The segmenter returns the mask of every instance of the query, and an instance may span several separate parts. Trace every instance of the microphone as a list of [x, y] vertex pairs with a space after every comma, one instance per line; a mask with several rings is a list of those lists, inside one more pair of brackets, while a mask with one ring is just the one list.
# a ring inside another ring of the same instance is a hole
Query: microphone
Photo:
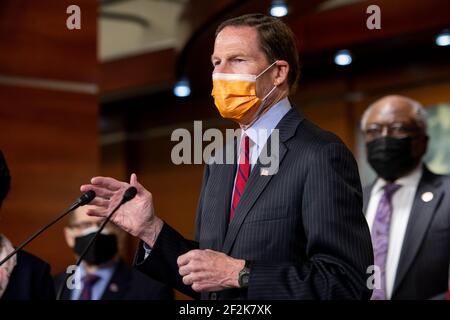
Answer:
[[[81, 262], [84, 258], [89, 250], [92, 246], [106, 225], [111, 219], [115, 212], [125, 203], [131, 200], [135, 197], [137, 193], [137, 189], [131, 185], [124, 193], [120, 202], [105, 219], [98, 230], [94, 236], [80, 255], [76, 263], [76, 268], [73, 269], [75, 273]], [[67, 286], [67, 280], [71, 274], [67, 273], [64, 279], [56, 297], [56, 300], [61, 300], [61, 296], [62, 296]]]
[[131, 186], [125, 192], [123, 196], [122, 203], [122, 204], [131, 200], [135, 197], [137, 193], [137, 189], [135, 187]]
[[90, 190], [80, 196], [66, 211], [59, 215], [54, 219], [41, 228], [26, 240], [13, 251], [9, 254], [2, 260], [0, 262], [0, 266], [2, 265], [18, 252], [18, 251], [22, 249], [42, 233], [69, 213], [79, 207], [89, 203], [94, 199], [96, 195], [94, 191]]
[[93, 190], [89, 190], [80, 196], [72, 205], [69, 209], [69, 211], [70, 211], [74, 210], [80, 206], [83, 206], [91, 202], [96, 196], [95, 192]]

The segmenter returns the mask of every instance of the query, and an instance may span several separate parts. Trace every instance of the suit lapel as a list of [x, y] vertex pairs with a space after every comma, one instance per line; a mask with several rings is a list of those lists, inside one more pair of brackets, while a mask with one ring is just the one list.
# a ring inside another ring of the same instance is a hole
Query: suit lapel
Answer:
[[[233, 219], [229, 224], [222, 250], [224, 253], [229, 254], [232, 248], [237, 235], [247, 215], [273, 176], [272, 174], [267, 175], [262, 173], [261, 169], [268, 165], [262, 165], [259, 158], [258, 161], [253, 168], [241, 198], [235, 210], [235, 215]], [[284, 143], [295, 134], [295, 131], [302, 119], [294, 109], [291, 109], [280, 122], [277, 127], [279, 131], [280, 138], [278, 163], [281, 164], [287, 152], [287, 148]], [[262, 154], [272, 155], [267, 148], [270, 144], [272, 140], [270, 136], [262, 152]], [[231, 202], [231, 193], [229, 199]]]
[[116, 269], [113, 274], [100, 300], [120, 300], [128, 290], [130, 274], [127, 271], [123, 261], [120, 260], [117, 265]]
[[[199, 241], [201, 249], [210, 249], [218, 251], [222, 249], [223, 243], [228, 226], [228, 219], [230, 211], [232, 192], [237, 164], [237, 154], [236, 154], [238, 139], [234, 139], [232, 143], [226, 145], [224, 149], [220, 153], [215, 155], [216, 161], [209, 165], [209, 173], [207, 185], [207, 189], [202, 191], [206, 196], [202, 210], [209, 213], [199, 217], [202, 225], [210, 225], [214, 226], [214, 238], [207, 229], [198, 228], [196, 238]], [[226, 159], [230, 154], [234, 155], [232, 159]]]
[[367, 210], [371, 195], [372, 190], [375, 184], [376, 180], [371, 184], [363, 188], [363, 211], [364, 215], [367, 215]]
[[236, 148], [236, 141], [234, 145], [235, 151], [235, 161], [231, 164], [216, 165], [216, 170], [218, 170], [218, 174], [214, 176], [219, 179], [213, 183], [217, 186], [221, 186], [217, 190], [218, 194], [217, 195], [218, 202], [215, 208], [215, 213], [213, 217], [213, 225], [217, 227], [214, 231], [218, 233], [217, 242], [212, 244], [213, 246], [211, 249], [219, 251], [221, 250], [228, 227], [228, 220], [230, 212], [231, 200], [233, 187], [237, 165], [236, 154], [237, 146]]
[[[394, 295], [409, 269], [415, 258], [415, 257], [419, 250], [434, 215], [439, 205], [443, 195], [443, 190], [439, 188], [440, 182], [425, 166], [424, 169], [424, 173], [418, 186], [410, 216], [403, 244], [396, 275], [393, 292]], [[432, 194], [433, 198], [427, 202], [422, 199], [422, 195], [428, 192]]]

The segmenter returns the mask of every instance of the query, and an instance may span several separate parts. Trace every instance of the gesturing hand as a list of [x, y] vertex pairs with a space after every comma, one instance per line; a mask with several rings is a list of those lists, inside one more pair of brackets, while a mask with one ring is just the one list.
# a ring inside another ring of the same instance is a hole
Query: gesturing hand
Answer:
[[96, 198], [91, 202], [92, 208], [88, 210], [87, 214], [93, 216], [106, 217], [120, 202], [126, 189], [133, 185], [137, 189], [137, 193], [134, 198], [120, 207], [112, 217], [113, 222], [127, 232], [143, 240], [151, 246], [153, 246], [156, 239], [163, 224], [162, 220], [155, 215], [151, 193], [144, 188], [137, 180], [137, 176], [133, 173], [130, 178], [130, 183], [122, 182], [110, 177], [95, 177], [91, 179], [91, 184], [82, 185], [79, 189], [83, 192], [90, 190], [96, 191]]

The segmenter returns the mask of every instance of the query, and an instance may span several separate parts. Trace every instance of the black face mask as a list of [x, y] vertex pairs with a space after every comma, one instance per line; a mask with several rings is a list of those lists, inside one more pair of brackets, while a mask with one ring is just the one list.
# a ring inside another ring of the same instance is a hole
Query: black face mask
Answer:
[[[94, 265], [99, 265], [107, 262], [114, 258], [118, 251], [118, 245], [117, 236], [113, 234], [103, 234], [101, 233], [88, 251], [84, 259], [88, 263]], [[95, 235], [95, 231], [86, 235], [75, 238], [75, 242], [74, 251], [77, 255], [81, 255], [91, 240]]]
[[368, 162], [380, 177], [388, 181], [393, 181], [402, 176], [414, 168], [417, 163], [417, 159], [414, 158], [412, 154], [412, 137], [396, 138], [385, 136], [387, 137], [378, 138], [367, 143], [367, 148]]

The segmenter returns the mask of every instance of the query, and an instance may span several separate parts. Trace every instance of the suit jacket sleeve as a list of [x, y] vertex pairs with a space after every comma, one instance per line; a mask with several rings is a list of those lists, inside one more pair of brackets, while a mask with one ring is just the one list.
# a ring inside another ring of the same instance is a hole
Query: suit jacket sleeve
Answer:
[[303, 263], [295, 264], [283, 264], [264, 261], [253, 261], [251, 269], [247, 299], [369, 299], [372, 292], [366, 287], [366, 268], [374, 263], [370, 235], [362, 210], [361, 187], [357, 168], [354, 159], [346, 147], [341, 143], [332, 143], [324, 146], [315, 155], [311, 162], [310, 170], [306, 179], [301, 209], [306, 237], [306, 256]]
[[[178, 271], [177, 258], [181, 255], [191, 250], [200, 248], [198, 242], [186, 239], [166, 223], [165, 223], [161, 231], [149, 256], [144, 260], [145, 251], [141, 242], [135, 258], [135, 266], [142, 272], [161, 282], [165, 283], [185, 294], [196, 299], [200, 298], [200, 294], [192, 290], [191, 286], [187, 286], [183, 283]], [[204, 189], [207, 183], [209, 172], [207, 164], [204, 171], [202, 188], [197, 212], [201, 212], [203, 200]], [[200, 220], [201, 215], [197, 213], [196, 230], [199, 235], [201, 221]]]

